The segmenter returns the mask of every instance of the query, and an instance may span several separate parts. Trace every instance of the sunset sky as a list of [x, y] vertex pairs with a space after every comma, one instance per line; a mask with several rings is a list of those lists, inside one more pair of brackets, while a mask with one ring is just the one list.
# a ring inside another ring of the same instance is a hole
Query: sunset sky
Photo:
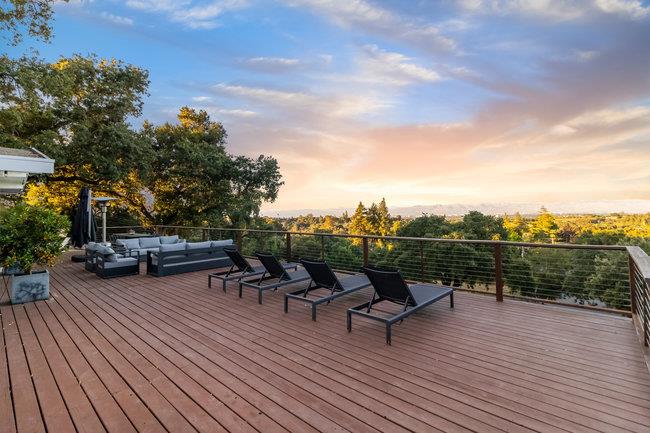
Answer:
[[276, 202], [265, 206], [266, 213], [292, 209], [353, 207], [358, 201], [371, 202], [386, 197], [389, 205], [401, 206], [456, 203], [529, 202], [542, 203], [650, 199], [650, 3], [636, 0], [549, 1], [468, 0], [464, 1], [264, 0], [179, 1], [169, 0], [95, 0], [56, 6], [55, 37], [50, 45], [37, 45], [40, 54], [51, 60], [76, 53], [118, 58], [150, 70], [151, 85], [142, 120], [171, 121], [183, 104], [204, 109], [227, 127], [229, 151], [251, 155], [270, 154], [278, 158], [285, 183]]

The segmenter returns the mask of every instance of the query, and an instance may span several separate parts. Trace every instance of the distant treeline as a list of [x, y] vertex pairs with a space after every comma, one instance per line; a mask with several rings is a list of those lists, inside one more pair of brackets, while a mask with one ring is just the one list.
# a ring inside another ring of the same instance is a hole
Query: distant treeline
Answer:
[[614, 244], [629, 242], [635, 244], [650, 238], [650, 214], [568, 215], [555, 215], [542, 208], [537, 216], [523, 216], [519, 214], [499, 216], [486, 215], [476, 211], [470, 212], [462, 217], [450, 217], [424, 214], [419, 217], [408, 217], [394, 216], [389, 213], [385, 198], [378, 204], [372, 203], [369, 207], [360, 202], [353, 214], [315, 216], [310, 214], [287, 218], [260, 217], [254, 223], [254, 228], [342, 234], [360, 234], [367, 235], [460, 238], [471, 239], [494, 239], [533, 242], [548, 242]]
[[[603, 245], [639, 245], [650, 253], [650, 214], [636, 215], [625, 214], [557, 216], [542, 208], [537, 216], [492, 216], [473, 211], [461, 217], [425, 215], [413, 219], [390, 215], [384, 199], [378, 204], [364, 205], [360, 202], [354, 214], [318, 216], [308, 215], [290, 218], [258, 218], [253, 228], [319, 233], [487, 240], [504, 240], [546, 243], [558, 242]], [[521, 247], [504, 247], [502, 260], [507, 294], [621, 309], [630, 308], [627, 257], [624, 251], [575, 250]], [[482, 291], [494, 291], [494, 259], [492, 246], [392, 240], [388, 241], [370, 241], [369, 258], [372, 264], [400, 269], [408, 279], [433, 282]], [[361, 241], [352, 238], [301, 236], [292, 236], [292, 257], [323, 258], [338, 269], [358, 270], [362, 263]], [[245, 239], [245, 249], [249, 252], [262, 249], [281, 254], [286, 251], [283, 236], [254, 236]]]

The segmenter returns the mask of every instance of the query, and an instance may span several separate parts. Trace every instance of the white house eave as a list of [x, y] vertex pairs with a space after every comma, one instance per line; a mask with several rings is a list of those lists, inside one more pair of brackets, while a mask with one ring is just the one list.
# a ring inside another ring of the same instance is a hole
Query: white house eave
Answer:
[[13, 156], [11, 155], [0, 155], [0, 171], [36, 174], [50, 174], [54, 172], [54, 160], [49, 158], [42, 154], [42, 157]]

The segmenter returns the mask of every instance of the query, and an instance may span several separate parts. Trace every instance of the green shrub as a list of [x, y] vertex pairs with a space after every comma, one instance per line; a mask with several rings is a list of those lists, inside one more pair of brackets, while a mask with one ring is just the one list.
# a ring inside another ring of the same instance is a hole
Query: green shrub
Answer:
[[0, 265], [6, 268], [18, 268], [26, 273], [30, 273], [34, 265], [44, 266], [53, 265], [63, 249], [62, 242], [69, 229], [69, 222], [66, 217], [59, 215], [49, 208], [38, 206], [30, 206], [23, 203], [12, 207], [0, 210]]

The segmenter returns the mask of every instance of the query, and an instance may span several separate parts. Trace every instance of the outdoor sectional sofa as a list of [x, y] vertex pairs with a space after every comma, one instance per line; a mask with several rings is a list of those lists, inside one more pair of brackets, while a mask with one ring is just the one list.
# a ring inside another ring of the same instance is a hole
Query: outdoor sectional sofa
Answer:
[[227, 267], [232, 265], [232, 261], [224, 251], [224, 247], [233, 245], [233, 239], [225, 240], [197, 242], [189, 242], [174, 244], [163, 244], [155, 251], [147, 251], [147, 274], [160, 277], [163, 276], [209, 269]]
[[147, 237], [124, 239], [117, 239], [114, 243], [116, 252], [120, 253], [127, 257], [139, 257], [142, 262], [147, 259], [147, 252], [158, 252], [162, 245], [170, 245], [183, 244], [187, 241], [181, 239], [176, 235], [173, 236]]

